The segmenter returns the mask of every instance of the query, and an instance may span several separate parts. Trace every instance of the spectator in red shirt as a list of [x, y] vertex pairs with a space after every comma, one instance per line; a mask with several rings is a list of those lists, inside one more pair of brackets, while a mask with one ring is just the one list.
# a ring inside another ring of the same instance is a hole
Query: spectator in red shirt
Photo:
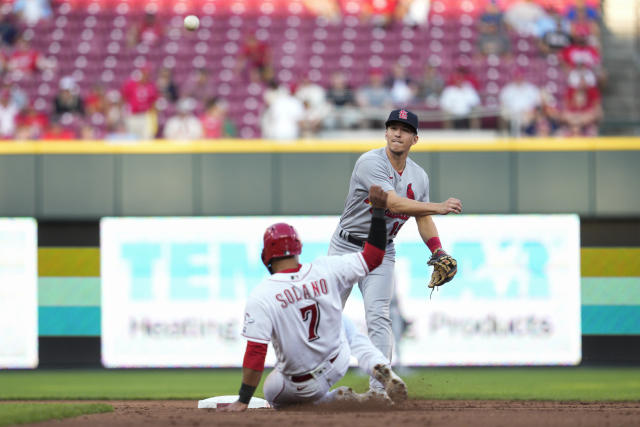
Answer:
[[12, 52], [6, 56], [6, 69], [10, 72], [20, 72], [28, 74], [43, 70], [46, 66], [46, 60], [36, 49], [32, 48], [27, 40], [23, 37], [19, 37]]
[[25, 108], [18, 116], [16, 122], [17, 127], [16, 132], [16, 139], [38, 139], [48, 127], [49, 121], [47, 115], [36, 110], [32, 104], [28, 104]]
[[580, 68], [584, 68], [593, 71], [596, 77], [599, 87], [605, 83], [607, 77], [602, 65], [600, 52], [596, 47], [589, 45], [587, 37], [581, 34], [573, 36], [573, 43], [561, 51], [561, 56], [564, 62], [565, 66], [569, 68], [569, 74], [573, 69]]
[[62, 126], [59, 121], [52, 121], [46, 131], [42, 134], [41, 139], [44, 140], [71, 140], [76, 139], [76, 135], [74, 131], [68, 128]]
[[133, 25], [127, 35], [128, 47], [135, 47], [142, 43], [150, 46], [158, 44], [162, 38], [164, 34], [163, 28], [157, 21], [155, 12], [147, 11], [142, 22], [136, 25]]
[[362, 2], [362, 9], [361, 16], [364, 21], [368, 21], [377, 26], [386, 27], [392, 24], [396, 17], [397, 0], [366, 0]]
[[266, 43], [257, 39], [256, 35], [253, 33], [249, 33], [246, 37], [243, 45], [241, 49], [237, 65], [237, 70], [250, 72], [250, 70], [254, 69], [258, 70], [264, 82], [266, 82], [268, 77], [271, 75], [272, 61], [272, 54], [270, 46]]
[[570, 22], [571, 34], [581, 34], [588, 37], [593, 36], [597, 37], [601, 34], [597, 22], [589, 18], [585, 9], [577, 9], [575, 19]]
[[458, 84], [458, 81], [461, 80], [470, 84], [478, 92], [480, 85], [476, 77], [472, 73], [469, 67], [462, 65], [458, 65], [455, 69], [450, 75], [447, 81], [446, 86]]
[[84, 99], [84, 105], [86, 114], [90, 116], [97, 113], [100, 114], [105, 114], [105, 99], [104, 87], [100, 84], [95, 84], [87, 94]]
[[574, 67], [578, 64], [583, 64], [588, 67], [593, 69], [599, 67], [601, 64], [601, 55], [597, 48], [588, 44], [586, 35], [581, 34], [575, 34], [573, 37], [573, 43], [561, 51], [561, 56], [565, 63], [570, 67]]
[[125, 118], [127, 129], [130, 133], [137, 135], [141, 139], [148, 140], [155, 137], [157, 130], [157, 114], [155, 108], [155, 103], [159, 96], [156, 86], [150, 79], [150, 69], [147, 65], [134, 72], [131, 78], [125, 82], [121, 90], [125, 105], [129, 113]]
[[226, 102], [215, 97], [207, 101], [205, 110], [203, 114], [201, 114], [200, 119], [204, 134], [204, 138], [208, 139], [225, 138], [231, 138], [235, 137], [237, 133], [235, 124], [227, 117]]
[[583, 85], [576, 88], [569, 88], [566, 93], [563, 114], [563, 120], [566, 125], [563, 129], [562, 133], [567, 136], [597, 136], [598, 130], [598, 123], [602, 117], [602, 111], [600, 94], [596, 87], [587, 88]]
[[590, 19], [589, 18], [585, 9], [577, 9], [575, 20], [570, 21], [570, 33], [575, 37], [585, 37], [588, 45], [593, 46], [599, 49], [600, 45], [600, 29], [597, 21]]

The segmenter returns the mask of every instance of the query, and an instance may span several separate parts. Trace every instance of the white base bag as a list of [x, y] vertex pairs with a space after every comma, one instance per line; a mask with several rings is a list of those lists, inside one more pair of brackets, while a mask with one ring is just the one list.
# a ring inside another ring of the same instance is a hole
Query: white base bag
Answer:
[[[215, 408], [226, 406], [238, 400], [239, 395], [224, 395], [222, 396], [217, 396], [202, 400], [198, 400], [198, 408], [201, 409], [217, 409]], [[266, 400], [252, 396], [247, 409], [270, 408], [270, 406]]]

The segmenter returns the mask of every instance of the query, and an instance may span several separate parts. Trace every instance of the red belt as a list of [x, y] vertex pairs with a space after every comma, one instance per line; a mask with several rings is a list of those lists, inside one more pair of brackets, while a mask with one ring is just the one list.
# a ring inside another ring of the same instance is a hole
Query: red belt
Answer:
[[[298, 383], [299, 382], [303, 382], [309, 380], [313, 378], [313, 375], [309, 374], [305, 374], [300, 376], [292, 376], [290, 381]], [[338, 354], [328, 361], [332, 363], [335, 361], [338, 356]]]

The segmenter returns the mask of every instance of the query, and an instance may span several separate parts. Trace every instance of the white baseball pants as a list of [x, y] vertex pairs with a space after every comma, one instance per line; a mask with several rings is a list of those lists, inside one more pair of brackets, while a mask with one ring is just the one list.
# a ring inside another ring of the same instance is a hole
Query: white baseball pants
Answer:
[[336, 358], [332, 363], [328, 360], [308, 373], [313, 377], [303, 382], [293, 382], [291, 377], [282, 373], [277, 366], [266, 379], [263, 388], [265, 398], [273, 408], [299, 403], [323, 403], [333, 400], [334, 393], [328, 390], [345, 375], [348, 369], [351, 353], [356, 358], [361, 369], [371, 375], [376, 364], [388, 364], [389, 360], [378, 350], [374, 347], [368, 337], [358, 332], [352, 322], [343, 316], [340, 349]]
[[[374, 346], [382, 352], [389, 361], [392, 357], [393, 343], [393, 336], [390, 312], [390, 303], [393, 295], [394, 284], [395, 248], [393, 243], [387, 246], [382, 264], [357, 283], [363, 296], [368, 335]], [[331, 239], [328, 255], [339, 255], [361, 251], [360, 247], [349, 242], [338, 235], [338, 228]], [[376, 379], [370, 378], [370, 387], [379, 389], [384, 388]], [[343, 307], [351, 291], [350, 290], [342, 295]]]

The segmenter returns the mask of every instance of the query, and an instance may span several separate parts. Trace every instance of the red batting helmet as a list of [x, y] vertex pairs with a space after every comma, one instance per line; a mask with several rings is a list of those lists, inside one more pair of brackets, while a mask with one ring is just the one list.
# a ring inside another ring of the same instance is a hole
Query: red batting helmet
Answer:
[[263, 237], [263, 248], [261, 257], [264, 264], [268, 269], [273, 258], [285, 257], [299, 255], [302, 249], [302, 244], [294, 227], [285, 223], [276, 223], [267, 228]]

